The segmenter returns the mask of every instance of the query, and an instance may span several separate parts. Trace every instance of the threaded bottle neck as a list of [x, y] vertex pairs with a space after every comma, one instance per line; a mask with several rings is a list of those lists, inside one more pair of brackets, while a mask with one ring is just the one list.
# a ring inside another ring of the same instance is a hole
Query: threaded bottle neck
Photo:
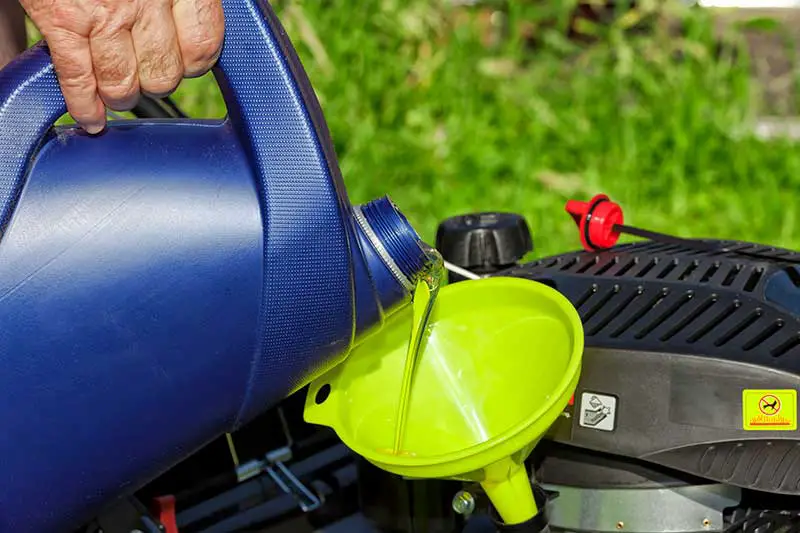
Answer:
[[414, 281], [424, 269], [428, 260], [426, 252], [417, 233], [390, 199], [386, 196], [359, 206], [354, 206], [354, 213], [360, 226], [383, 261], [401, 285], [410, 291]]

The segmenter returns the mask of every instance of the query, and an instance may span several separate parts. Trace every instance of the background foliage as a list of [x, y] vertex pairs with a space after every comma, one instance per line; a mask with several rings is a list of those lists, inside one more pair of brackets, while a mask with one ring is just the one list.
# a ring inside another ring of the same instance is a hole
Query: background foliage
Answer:
[[[712, 13], [702, 9], [688, 9], [682, 3], [638, 2], [637, 9], [620, 9], [601, 22], [571, 20], [575, 2], [509, 1], [462, 7], [443, 0], [282, 0], [272, 2], [299, 52], [324, 109], [352, 200], [359, 203], [388, 192], [427, 239], [433, 239], [438, 220], [467, 211], [505, 210], [523, 213], [531, 224], [538, 254], [557, 253], [580, 245], [573, 225], [562, 209], [566, 199], [605, 192], [623, 204], [629, 223], [685, 236], [735, 238], [800, 248], [796, 197], [800, 186], [800, 150], [789, 141], [761, 141], [751, 133], [762, 89], [751, 78], [750, 55], [739, 33], [716, 31]], [[226, 113], [212, 77], [185, 81], [175, 96], [194, 116], [221, 117]]]

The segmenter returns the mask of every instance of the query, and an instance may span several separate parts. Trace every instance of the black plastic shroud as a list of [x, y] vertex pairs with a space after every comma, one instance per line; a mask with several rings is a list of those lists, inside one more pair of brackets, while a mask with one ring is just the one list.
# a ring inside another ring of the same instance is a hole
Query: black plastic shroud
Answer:
[[[800, 253], [755, 244], [717, 241], [730, 252], [710, 252], [651, 242], [622, 245], [600, 253], [576, 252], [546, 258], [504, 271], [500, 274], [532, 279], [549, 284], [567, 296], [580, 313], [589, 345], [594, 347], [659, 351], [721, 358], [767, 366], [800, 373], [800, 269], [795, 265], [781, 260], [800, 260]], [[740, 255], [736, 251], [761, 254], [764, 260]]]
[[[569, 415], [557, 422], [547, 439], [556, 445], [566, 445], [585, 454], [604, 454], [626, 460], [649, 463], [701, 478], [771, 493], [800, 495], [800, 431], [744, 431], [742, 395], [744, 389], [800, 389], [800, 287], [799, 252], [733, 241], [703, 241], [719, 245], [720, 250], [693, 249], [675, 244], [648, 242], [620, 245], [602, 253], [572, 252], [507, 269], [497, 274], [527, 278], [548, 284], [564, 294], [577, 309], [584, 325], [586, 347], [581, 377]], [[605, 395], [615, 401], [613, 426], [602, 429], [580, 424], [583, 399], [595, 394]], [[580, 476], [565, 476], [566, 469], [549, 469], [558, 473], [544, 483], [581, 484]], [[632, 483], [633, 477], [617, 473], [608, 477], [608, 485]]]

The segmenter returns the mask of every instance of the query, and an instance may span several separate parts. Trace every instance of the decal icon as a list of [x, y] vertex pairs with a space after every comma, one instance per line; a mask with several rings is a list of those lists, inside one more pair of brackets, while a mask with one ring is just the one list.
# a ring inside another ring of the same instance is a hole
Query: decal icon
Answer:
[[743, 429], [749, 431], [793, 431], [797, 429], [797, 391], [792, 389], [778, 390], [760, 390], [744, 389], [742, 395], [743, 421]]
[[604, 431], [614, 431], [617, 411], [617, 398], [613, 396], [590, 392], [584, 392], [581, 396], [579, 423], [581, 427]]

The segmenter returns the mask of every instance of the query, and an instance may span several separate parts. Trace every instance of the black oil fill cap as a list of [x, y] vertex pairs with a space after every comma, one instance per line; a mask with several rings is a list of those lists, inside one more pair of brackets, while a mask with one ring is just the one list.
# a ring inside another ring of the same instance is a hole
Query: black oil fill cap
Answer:
[[444, 220], [437, 229], [436, 246], [445, 260], [460, 267], [480, 273], [487, 273], [515, 265], [528, 253], [533, 250], [533, 243], [529, 227], [524, 217], [516, 213], [482, 212], [456, 216]]

